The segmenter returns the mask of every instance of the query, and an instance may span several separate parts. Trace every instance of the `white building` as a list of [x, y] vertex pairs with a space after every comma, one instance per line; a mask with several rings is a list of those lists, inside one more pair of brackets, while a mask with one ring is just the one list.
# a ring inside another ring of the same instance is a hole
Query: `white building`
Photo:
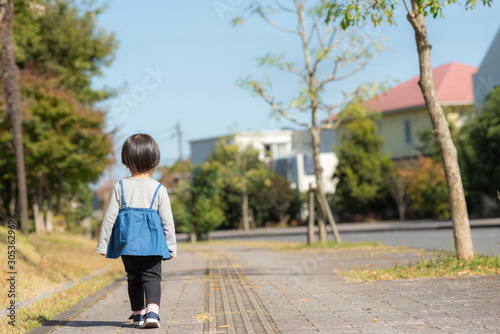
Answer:
[[485, 95], [494, 88], [500, 85], [500, 29], [499, 29], [480, 65], [479, 69], [476, 74], [473, 75], [474, 95], [476, 105], [480, 106], [483, 104]]
[[[266, 163], [277, 173], [285, 177], [302, 192], [307, 191], [310, 183], [315, 187], [314, 166], [312, 152], [312, 140], [308, 131], [279, 130], [279, 131], [245, 132], [237, 133], [233, 135], [190, 141], [191, 153], [191, 163], [196, 164], [204, 163], [219, 142], [224, 141], [225, 143], [236, 144], [243, 148], [252, 147], [259, 151], [259, 158]], [[338, 162], [333, 149], [336, 138], [334, 130], [323, 130], [321, 134], [320, 155], [320, 164], [323, 170], [323, 183], [325, 192], [331, 193], [335, 192], [335, 184], [332, 177]]]

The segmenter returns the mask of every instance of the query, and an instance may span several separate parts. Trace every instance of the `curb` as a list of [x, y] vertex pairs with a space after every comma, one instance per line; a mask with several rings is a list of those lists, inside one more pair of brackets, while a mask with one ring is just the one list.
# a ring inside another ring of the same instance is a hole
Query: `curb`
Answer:
[[51, 332], [58, 327], [63, 325], [67, 322], [75, 317], [97, 302], [100, 298], [104, 297], [113, 291], [126, 281], [125, 275], [123, 277], [116, 280], [105, 287], [99, 290], [91, 296], [85, 298], [78, 303], [72, 306], [68, 309], [56, 315], [50, 319], [40, 326], [28, 332], [30, 334], [47, 334]]

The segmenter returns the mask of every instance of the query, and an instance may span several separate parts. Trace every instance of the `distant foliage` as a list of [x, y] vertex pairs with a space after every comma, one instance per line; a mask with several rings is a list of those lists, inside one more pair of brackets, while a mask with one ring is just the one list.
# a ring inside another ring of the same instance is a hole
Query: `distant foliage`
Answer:
[[287, 214], [294, 214], [291, 204], [295, 194], [290, 187], [290, 183], [284, 178], [269, 170], [265, 163], [259, 160], [259, 152], [252, 148], [243, 149], [235, 145], [219, 143], [213, 153], [208, 160], [219, 163], [223, 182], [223, 204], [226, 220], [223, 227], [236, 228], [242, 219], [243, 183], [244, 181], [249, 201], [249, 209], [253, 215], [256, 226], [261, 226], [269, 222], [277, 223], [283, 220]]
[[[190, 167], [191, 180], [183, 179], [175, 185], [172, 197], [172, 209], [178, 230], [187, 233], [195, 232], [198, 239], [207, 237], [208, 233], [218, 228], [238, 228], [242, 220], [243, 186], [244, 181], [247, 189], [249, 211], [253, 217], [256, 226], [262, 226], [266, 223], [276, 223], [296, 215], [299, 207], [295, 193], [286, 179], [270, 171], [264, 163], [258, 159], [258, 151], [251, 149], [242, 149], [237, 146], [219, 143], [213, 153], [203, 165], [196, 165]], [[165, 173], [162, 179], [168, 179], [170, 174], [185, 172], [185, 164], [177, 164], [171, 167], [161, 169]]]
[[463, 127], [462, 131], [464, 139], [461, 145], [462, 168], [464, 175], [464, 186], [472, 200], [480, 209], [483, 195], [494, 200], [500, 187], [500, 86], [490, 92], [485, 98], [483, 106], [478, 112], [477, 117], [473, 118]]
[[[53, 208], [56, 214], [64, 214], [67, 222], [77, 222], [92, 213], [90, 183], [97, 181], [107, 165], [112, 162], [112, 145], [109, 132], [105, 131], [105, 112], [99, 109], [95, 103], [110, 97], [113, 92], [108, 88], [99, 89], [91, 86], [91, 78], [102, 75], [103, 68], [111, 64], [117, 45], [114, 35], [97, 26], [97, 17], [104, 9], [93, 2], [77, 2], [73, 0], [41, 0], [37, 1], [15, 1], [13, 38], [17, 65], [20, 70], [20, 78], [22, 125], [30, 209], [38, 201], [41, 215], [52, 216]], [[0, 152], [0, 217], [15, 215], [16, 201], [15, 163], [10, 121], [5, 112], [3, 102], [0, 106]]]
[[115, 35], [98, 26], [97, 18], [104, 8], [95, 5], [77, 3], [73, 0], [45, 0], [39, 2], [45, 9], [43, 14], [30, 9], [29, 1], [15, 1], [16, 14], [15, 19], [14, 37], [16, 46], [16, 60], [21, 71], [26, 71], [50, 78], [57, 77], [63, 87], [73, 92], [75, 99], [84, 103], [90, 103], [100, 101], [110, 96], [112, 92], [108, 89], [96, 89], [91, 86], [91, 79], [95, 76], [102, 76], [102, 69], [110, 65], [114, 58], [114, 53], [118, 46]]
[[383, 138], [377, 134], [376, 126], [374, 120], [368, 117], [362, 118], [353, 118], [347, 125], [349, 135], [344, 138], [340, 147], [335, 148], [339, 162], [334, 175], [338, 182], [334, 196], [334, 204], [339, 213], [347, 219], [352, 219], [353, 215], [358, 214], [365, 215], [376, 209], [377, 205], [387, 197], [387, 193], [384, 184], [384, 176], [390, 169], [392, 164], [389, 155], [382, 155], [381, 150], [383, 143]]
[[192, 182], [182, 181], [176, 189], [175, 195], [172, 206], [174, 217], [179, 231], [187, 233], [195, 233], [198, 240], [207, 238], [208, 233], [218, 228], [220, 224], [224, 221], [224, 214], [221, 207], [221, 197], [222, 185], [220, 176], [218, 172], [219, 165], [208, 162], [200, 166], [194, 166], [191, 171], [192, 175]]
[[[88, 216], [92, 213], [89, 191], [89, 183], [96, 182], [105, 168], [111, 161], [109, 157], [112, 150], [112, 143], [104, 128], [104, 112], [94, 110], [78, 105], [67, 90], [58, 88], [57, 80], [42, 80], [37, 77], [24, 74], [21, 82], [23, 99], [28, 106], [22, 124], [24, 133], [23, 140], [24, 144], [28, 186], [31, 190], [30, 196], [39, 186], [46, 201], [51, 196], [59, 194], [56, 199], [56, 211], [60, 206], [60, 201], [64, 198], [67, 203], [74, 200], [84, 206], [84, 209], [78, 209], [79, 214], [65, 215], [73, 221], [77, 221]], [[5, 204], [10, 202], [13, 189], [11, 181], [15, 176], [15, 165], [13, 148], [11, 142], [10, 123], [7, 118], [0, 126], [0, 151], [7, 153], [0, 156], [0, 169], [5, 172], [0, 180], [1, 188], [7, 190], [1, 192], [2, 199]], [[0, 108], [0, 117], [4, 115], [5, 109]]]
[[430, 157], [420, 157], [399, 171], [400, 175], [404, 178], [408, 191], [410, 199], [410, 209], [420, 218], [427, 218], [450, 219], [450, 210], [447, 187], [443, 168], [440, 162], [434, 160]]

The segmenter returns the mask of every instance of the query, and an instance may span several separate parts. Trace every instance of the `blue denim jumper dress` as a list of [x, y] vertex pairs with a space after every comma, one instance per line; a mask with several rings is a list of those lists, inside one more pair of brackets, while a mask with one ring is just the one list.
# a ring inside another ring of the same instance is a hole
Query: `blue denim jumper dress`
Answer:
[[127, 206], [125, 201], [122, 181], [120, 179], [121, 195], [123, 205], [120, 209], [113, 228], [109, 243], [106, 258], [115, 259], [122, 255], [147, 256], [162, 256], [164, 260], [170, 259], [170, 255], [158, 211], [153, 209], [153, 205], [158, 191], [162, 184], [158, 186], [155, 192], [149, 208], [132, 208]]

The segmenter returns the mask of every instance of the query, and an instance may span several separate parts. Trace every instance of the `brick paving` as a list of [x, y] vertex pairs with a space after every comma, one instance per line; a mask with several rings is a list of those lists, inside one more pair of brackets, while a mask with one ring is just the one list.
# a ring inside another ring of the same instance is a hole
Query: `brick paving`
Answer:
[[[337, 273], [352, 268], [373, 268], [418, 261], [422, 255], [419, 251], [392, 252], [351, 250], [324, 251], [279, 251], [230, 243], [224, 244], [181, 245], [179, 258], [165, 262], [161, 311], [161, 329], [146, 329], [151, 333], [361, 333], [500, 333], [500, 275], [450, 278], [382, 281], [362, 283], [349, 282]], [[50, 320], [43, 326], [33, 330], [31, 334], [56, 333], [144, 333], [144, 328], [135, 328], [127, 318], [130, 314], [126, 283], [122, 280], [79, 306]]]

